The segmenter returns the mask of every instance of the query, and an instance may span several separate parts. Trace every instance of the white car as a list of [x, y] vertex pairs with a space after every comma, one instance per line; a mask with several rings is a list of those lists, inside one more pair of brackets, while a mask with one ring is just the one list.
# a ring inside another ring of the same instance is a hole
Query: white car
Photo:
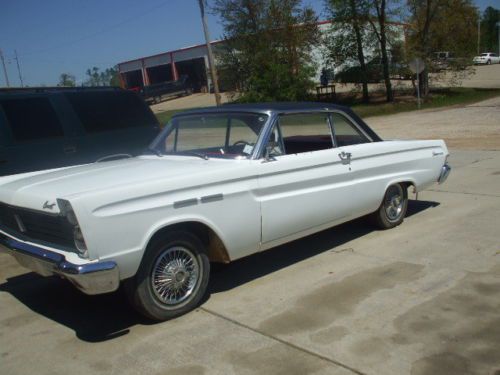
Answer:
[[500, 62], [500, 57], [494, 53], [489, 52], [487, 53], [483, 53], [479, 56], [474, 57], [473, 62], [475, 65], [480, 64], [488, 64], [486, 65], [495, 64], [499, 64]]
[[446, 179], [451, 169], [447, 163], [448, 150], [443, 140], [382, 140], [357, 116], [348, 108], [322, 103], [284, 103], [278, 104], [227, 105], [217, 108], [196, 110], [177, 114], [142, 156], [49, 171], [9, 176], [0, 179], [0, 245], [24, 266], [43, 275], [61, 275], [87, 294], [113, 292], [123, 282], [136, 308], [149, 318], [164, 321], [197, 307], [205, 292], [209, 279], [211, 262], [225, 263], [294, 240], [367, 214], [382, 228], [390, 228], [400, 224], [405, 216], [408, 200], [407, 189], [411, 187], [417, 192]]

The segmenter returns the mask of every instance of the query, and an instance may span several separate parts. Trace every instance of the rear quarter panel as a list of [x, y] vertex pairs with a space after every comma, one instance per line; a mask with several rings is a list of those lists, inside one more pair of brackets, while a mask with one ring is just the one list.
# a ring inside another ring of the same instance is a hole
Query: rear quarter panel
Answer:
[[354, 189], [357, 202], [358, 215], [366, 214], [374, 211], [379, 207], [388, 186], [398, 182], [409, 182], [414, 186], [417, 192], [422, 190], [437, 182], [442, 167], [445, 162], [448, 152], [444, 141], [440, 140], [394, 140], [363, 144], [344, 147], [345, 151], [352, 153], [351, 168]]

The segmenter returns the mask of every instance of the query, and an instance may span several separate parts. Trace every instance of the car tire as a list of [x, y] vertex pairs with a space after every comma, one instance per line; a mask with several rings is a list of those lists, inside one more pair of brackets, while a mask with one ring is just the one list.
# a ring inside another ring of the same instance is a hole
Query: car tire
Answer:
[[210, 264], [206, 249], [202, 242], [195, 236], [187, 232], [177, 231], [172, 232], [153, 241], [148, 247], [135, 277], [127, 281], [125, 286], [129, 299], [135, 308], [146, 317], [155, 321], [164, 321], [177, 317], [190, 311], [197, 307], [206, 292], [210, 274]]
[[402, 223], [406, 214], [408, 205], [408, 194], [406, 185], [402, 183], [397, 183], [388, 187], [384, 195], [384, 197], [378, 210], [373, 213], [371, 217], [374, 224], [381, 229], [388, 229], [396, 227]]
[[491, 60], [488, 60], [487, 63], [487, 65], [491, 65]]

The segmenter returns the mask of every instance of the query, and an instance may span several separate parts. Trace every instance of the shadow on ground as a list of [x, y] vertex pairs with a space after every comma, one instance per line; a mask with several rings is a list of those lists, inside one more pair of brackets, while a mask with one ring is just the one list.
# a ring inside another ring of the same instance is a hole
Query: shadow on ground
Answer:
[[[78, 291], [68, 282], [55, 277], [43, 278], [32, 272], [10, 278], [0, 286], [0, 291], [9, 293], [33, 311], [73, 330], [79, 339], [89, 342], [100, 342], [110, 340], [128, 334], [132, 326], [154, 324], [134, 311], [128, 303], [126, 296], [121, 289], [116, 293], [94, 296], [88, 296]], [[341, 250], [342, 245], [351, 240], [366, 235], [376, 229], [365, 219], [359, 219], [287, 244], [236, 261], [212, 273], [206, 301], [210, 294], [232, 289], [250, 281], [291, 265], [313, 256], [334, 248]], [[429, 208], [439, 205], [439, 203], [426, 201], [409, 201], [407, 216], [411, 216]]]

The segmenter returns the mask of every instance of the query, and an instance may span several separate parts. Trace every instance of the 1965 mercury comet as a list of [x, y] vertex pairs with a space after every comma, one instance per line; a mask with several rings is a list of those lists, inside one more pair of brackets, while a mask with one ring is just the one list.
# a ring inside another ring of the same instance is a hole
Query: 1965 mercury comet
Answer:
[[400, 140], [384, 141], [348, 108], [320, 103], [283, 103], [275, 104], [233, 105], [189, 111], [176, 115], [141, 157], [4, 177], [0, 179], [0, 247], [14, 256], [20, 264], [42, 275], [60, 275], [88, 294], [113, 292], [123, 283], [134, 306], [150, 319], [163, 320], [177, 316], [194, 308], [205, 294], [209, 279], [211, 262], [228, 262], [296, 239], [367, 214], [382, 228], [390, 228], [402, 223], [407, 207], [409, 186], [418, 191], [447, 178], [450, 169], [447, 163], [448, 149], [442, 140]]

